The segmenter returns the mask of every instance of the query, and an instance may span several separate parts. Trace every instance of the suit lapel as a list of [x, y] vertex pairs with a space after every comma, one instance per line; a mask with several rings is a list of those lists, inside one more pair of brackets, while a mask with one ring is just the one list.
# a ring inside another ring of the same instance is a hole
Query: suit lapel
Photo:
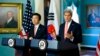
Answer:
[[39, 34], [41, 25], [40, 24], [37, 30], [36, 35], [37, 37], [38, 35]]
[[14, 23], [14, 18], [12, 18], [11, 21], [10, 21], [6, 24], [12, 24], [13, 21]]
[[62, 25], [62, 32], [61, 30], [62, 34], [62, 37], [64, 37], [64, 33], [65, 23]]
[[73, 31], [74, 25], [73, 19], [69, 27], [68, 32], [71, 33], [69, 32]]
[[33, 25], [30, 31], [30, 35], [33, 36], [34, 36], [34, 25]]

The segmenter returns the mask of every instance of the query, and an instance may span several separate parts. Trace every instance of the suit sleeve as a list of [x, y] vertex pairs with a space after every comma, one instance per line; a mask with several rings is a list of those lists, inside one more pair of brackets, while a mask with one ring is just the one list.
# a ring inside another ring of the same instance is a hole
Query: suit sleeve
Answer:
[[57, 37], [57, 40], [60, 41], [61, 41], [61, 26], [60, 24], [59, 33]]
[[31, 27], [30, 32], [29, 30], [28, 38], [33, 37], [34, 39], [34, 27]]
[[43, 39], [47, 39], [47, 31], [45, 26], [43, 29], [43, 33], [42, 31], [43, 35]]
[[75, 30], [73, 36], [74, 34], [74, 38], [73, 43], [77, 44], [82, 42], [82, 32], [81, 25], [77, 25], [77, 28]]
[[35, 37], [32, 35], [35, 34], [31, 31], [33, 30], [31, 29], [28, 35], [28, 38], [33, 37], [31, 38]]

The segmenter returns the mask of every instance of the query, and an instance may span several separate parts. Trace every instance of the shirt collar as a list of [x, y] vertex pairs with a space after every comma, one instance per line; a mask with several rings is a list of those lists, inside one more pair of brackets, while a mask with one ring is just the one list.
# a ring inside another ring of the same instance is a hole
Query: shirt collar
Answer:
[[72, 20], [68, 21], [70, 22], [64, 22], [70, 24], [71, 24]]
[[38, 24], [33, 26], [37, 27], [35, 28], [38, 28], [40, 24]]

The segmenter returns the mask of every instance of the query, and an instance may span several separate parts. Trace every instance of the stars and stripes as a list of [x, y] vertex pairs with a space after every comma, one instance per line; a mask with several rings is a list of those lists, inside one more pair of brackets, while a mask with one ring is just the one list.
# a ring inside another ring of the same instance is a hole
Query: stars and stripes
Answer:
[[99, 40], [97, 44], [96, 52], [96, 56], [100, 56], [100, 37], [99, 35]]
[[32, 9], [30, 0], [27, 0], [26, 8], [25, 9], [24, 16], [22, 22], [22, 28], [19, 34], [20, 36], [20, 38], [27, 38], [27, 37], [32, 26], [33, 26], [31, 18], [32, 16]]

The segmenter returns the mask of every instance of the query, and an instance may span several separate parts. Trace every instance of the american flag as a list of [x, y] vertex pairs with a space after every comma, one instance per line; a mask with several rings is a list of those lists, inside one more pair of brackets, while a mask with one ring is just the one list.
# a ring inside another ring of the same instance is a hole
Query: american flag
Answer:
[[25, 9], [24, 16], [22, 22], [22, 28], [19, 34], [20, 38], [24, 38], [27, 39], [29, 32], [32, 26], [33, 26], [31, 18], [32, 16], [32, 8], [30, 0], [27, 0], [27, 3]]
[[96, 56], [100, 56], [100, 34], [99, 36], [99, 40], [97, 44], [96, 52]]

